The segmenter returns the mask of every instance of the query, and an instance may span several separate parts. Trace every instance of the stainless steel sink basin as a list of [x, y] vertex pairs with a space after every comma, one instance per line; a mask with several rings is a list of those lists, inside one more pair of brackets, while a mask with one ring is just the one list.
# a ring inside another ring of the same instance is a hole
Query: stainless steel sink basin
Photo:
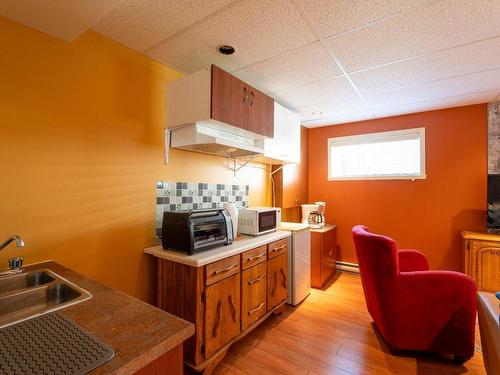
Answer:
[[45, 271], [35, 271], [33, 272], [22, 273], [11, 277], [0, 278], [0, 296], [9, 293], [46, 284], [51, 282], [55, 280], [55, 278]]
[[0, 278], [0, 328], [37, 316], [79, 303], [91, 298], [91, 294], [47, 269], [43, 269]]

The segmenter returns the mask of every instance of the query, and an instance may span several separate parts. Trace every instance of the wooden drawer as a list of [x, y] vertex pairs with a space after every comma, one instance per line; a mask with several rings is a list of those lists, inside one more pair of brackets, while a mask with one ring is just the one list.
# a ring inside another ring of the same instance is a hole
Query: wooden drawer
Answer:
[[267, 262], [264, 262], [246, 270], [242, 271], [242, 278], [241, 315], [241, 329], [244, 330], [266, 313], [267, 309], [266, 297], [267, 293]]
[[247, 251], [241, 254], [241, 263], [242, 269], [247, 269], [267, 260], [267, 245], [263, 245], [263, 246]]
[[215, 283], [228, 277], [240, 272], [240, 254], [227, 258], [221, 260], [207, 265], [206, 268], [205, 279], [205, 283], [207, 286]]
[[288, 238], [285, 238], [268, 244], [268, 259], [270, 259], [287, 252], [288, 250]]

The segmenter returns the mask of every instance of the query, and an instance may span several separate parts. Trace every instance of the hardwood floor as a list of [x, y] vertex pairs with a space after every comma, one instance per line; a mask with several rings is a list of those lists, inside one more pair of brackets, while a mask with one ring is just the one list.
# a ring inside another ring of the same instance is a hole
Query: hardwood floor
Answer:
[[461, 367], [443, 359], [425, 355], [414, 356], [410, 355], [398, 356], [391, 354], [386, 345], [376, 332], [366, 308], [359, 276], [346, 273], [338, 273], [325, 291], [313, 289], [311, 295], [297, 308], [288, 307], [285, 313], [271, 317], [229, 349], [228, 354], [215, 370], [216, 375], [229, 374], [243, 375], [270, 374], [302, 374], [306, 375], [343, 374], [485, 374], [481, 353], [476, 352], [473, 358]]

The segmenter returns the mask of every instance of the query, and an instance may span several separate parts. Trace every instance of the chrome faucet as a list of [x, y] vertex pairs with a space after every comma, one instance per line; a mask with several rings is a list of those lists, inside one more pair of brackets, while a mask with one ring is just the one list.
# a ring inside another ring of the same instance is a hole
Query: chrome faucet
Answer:
[[[0, 272], [0, 276], [8, 275], [22, 272], [23, 261], [24, 261], [23, 257], [16, 257], [8, 259], [8, 271]], [[16, 235], [12, 235], [12, 236], [0, 244], [0, 251], [7, 247], [10, 243], [15, 241], [17, 248], [24, 247], [24, 241], [20, 236]]]
[[15, 241], [17, 247], [24, 247], [24, 242], [20, 236], [16, 235], [12, 235], [12, 236], [0, 244], [0, 251], [2, 250], [12, 242]]

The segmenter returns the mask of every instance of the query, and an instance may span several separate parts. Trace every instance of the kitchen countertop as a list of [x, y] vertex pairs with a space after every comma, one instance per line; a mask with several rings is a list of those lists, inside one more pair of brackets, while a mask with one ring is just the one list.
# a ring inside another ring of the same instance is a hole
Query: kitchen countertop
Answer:
[[278, 231], [258, 236], [242, 236], [242, 239], [234, 241], [231, 245], [217, 247], [215, 248], [191, 255], [187, 255], [186, 253], [174, 250], [164, 250], [161, 245], [150, 247], [143, 251], [156, 257], [166, 259], [175, 262], [195, 267], [200, 267], [219, 260], [228, 257], [241, 253], [247, 250], [255, 248], [271, 242], [285, 238], [290, 237], [290, 232], [286, 231]]
[[312, 232], [323, 233], [335, 228], [336, 228], [336, 225], [330, 224], [326, 224], [325, 226], [318, 228], [311, 228], [311, 230]]
[[26, 272], [38, 269], [48, 269], [54, 272], [92, 294], [92, 298], [80, 303], [57, 311], [61, 314], [70, 319], [88, 332], [101, 340], [115, 351], [114, 357], [108, 362], [93, 370], [90, 374], [131, 374], [158, 358], [186, 340], [194, 334], [194, 325], [146, 303], [121, 292], [105, 286], [52, 261], [30, 265], [25, 267]]

